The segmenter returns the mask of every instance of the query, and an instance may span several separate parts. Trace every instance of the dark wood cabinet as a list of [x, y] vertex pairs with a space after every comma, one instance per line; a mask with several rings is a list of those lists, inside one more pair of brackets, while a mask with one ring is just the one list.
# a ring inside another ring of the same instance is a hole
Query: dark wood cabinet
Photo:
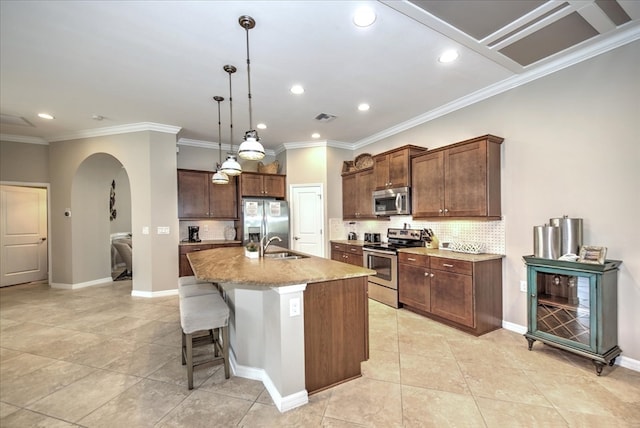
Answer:
[[372, 167], [361, 171], [344, 174], [342, 178], [342, 193], [343, 219], [375, 219], [376, 217], [373, 211], [372, 195], [374, 184], [374, 171]]
[[596, 373], [600, 375], [605, 365], [613, 365], [618, 355], [622, 352], [618, 345], [617, 328], [617, 281], [618, 269], [622, 262], [615, 260], [606, 260], [604, 264], [593, 264], [537, 258], [532, 256], [524, 256], [527, 268], [528, 310], [528, 326], [526, 336], [530, 351], [535, 340], [573, 353], [591, 359], [596, 369]]
[[458, 218], [501, 218], [500, 162], [500, 145], [504, 139], [491, 135], [484, 136], [464, 141], [416, 156], [412, 160], [412, 206], [413, 218], [453, 217]]
[[227, 219], [234, 220], [238, 218], [238, 210], [237, 181], [235, 177], [231, 177], [228, 184], [220, 185], [214, 184], [210, 181], [214, 173], [205, 171], [183, 170], [178, 170], [178, 217], [181, 219]]
[[398, 291], [400, 304], [401, 303], [427, 312], [431, 310], [431, 292], [430, 263], [429, 256], [400, 253], [398, 257], [399, 278], [401, 278], [402, 284]]
[[286, 196], [286, 176], [278, 174], [269, 174], [249, 172], [245, 172], [240, 175], [240, 179], [241, 197], [270, 197], [278, 199], [284, 199]]
[[404, 307], [426, 316], [475, 335], [480, 335], [502, 327], [502, 259], [493, 259], [477, 261], [471, 261], [399, 252], [399, 298]]
[[357, 245], [352, 245], [340, 243], [331, 243], [331, 259], [342, 262], [358, 266], [363, 266], [363, 258], [362, 247]]
[[428, 149], [409, 145], [373, 156], [374, 162], [375, 190], [380, 190], [411, 186], [411, 166], [410, 157]]
[[367, 276], [308, 284], [304, 293], [304, 316], [305, 380], [306, 388], [309, 393], [314, 393], [357, 377], [361, 377], [361, 363], [369, 358], [369, 339], [367, 286]]

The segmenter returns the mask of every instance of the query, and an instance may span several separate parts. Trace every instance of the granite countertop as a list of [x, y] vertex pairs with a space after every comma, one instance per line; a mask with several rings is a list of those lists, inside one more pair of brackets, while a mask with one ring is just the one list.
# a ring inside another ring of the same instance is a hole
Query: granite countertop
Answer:
[[422, 247], [417, 247], [415, 248], [407, 248], [398, 250], [399, 252], [422, 255], [425, 255], [433, 257], [438, 257], [464, 261], [475, 262], [498, 259], [505, 257], [499, 254], [473, 254], [457, 252], [449, 250], [433, 249]]
[[179, 245], [191, 246], [194, 245], [213, 245], [230, 244], [234, 244], [241, 245], [241, 241], [237, 240], [203, 240], [199, 242], [180, 241]]
[[[250, 259], [244, 255], [244, 247], [222, 247], [190, 253], [186, 255], [197, 278], [219, 283], [232, 284], [258, 289], [269, 288], [366, 276], [375, 274], [375, 271], [360, 267], [319, 257], [309, 256], [307, 258], [282, 260], [265, 258]], [[288, 250], [272, 245], [266, 253], [282, 251], [296, 252]]]
[[347, 244], [357, 246], [363, 246], [369, 243], [362, 240], [331, 240], [330, 243]]

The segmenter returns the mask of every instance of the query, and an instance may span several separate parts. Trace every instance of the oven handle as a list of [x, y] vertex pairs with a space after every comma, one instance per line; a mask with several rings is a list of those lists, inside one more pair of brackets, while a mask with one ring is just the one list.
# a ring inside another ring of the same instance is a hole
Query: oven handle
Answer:
[[391, 255], [396, 255], [396, 252], [387, 250], [372, 249], [366, 248], [362, 250], [365, 252], [374, 253], [375, 253]]

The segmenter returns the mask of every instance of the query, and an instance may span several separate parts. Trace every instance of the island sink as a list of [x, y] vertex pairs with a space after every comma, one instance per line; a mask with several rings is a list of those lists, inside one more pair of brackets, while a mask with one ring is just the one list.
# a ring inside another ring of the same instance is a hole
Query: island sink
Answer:
[[309, 256], [302, 255], [293, 253], [286, 251], [282, 252], [275, 252], [265, 253], [262, 257], [269, 258], [279, 260], [286, 260], [299, 259], [308, 258]]

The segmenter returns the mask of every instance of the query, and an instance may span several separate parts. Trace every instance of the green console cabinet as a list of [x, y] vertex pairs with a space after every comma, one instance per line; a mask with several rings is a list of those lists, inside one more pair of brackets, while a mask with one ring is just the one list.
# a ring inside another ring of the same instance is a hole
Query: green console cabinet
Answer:
[[605, 365], [612, 366], [621, 352], [617, 342], [617, 280], [618, 268], [622, 262], [615, 260], [606, 260], [604, 264], [595, 264], [538, 258], [533, 256], [523, 256], [527, 269], [528, 301], [528, 330], [525, 336], [531, 351], [534, 341], [538, 341], [591, 359], [595, 366], [597, 375], [600, 375]]

